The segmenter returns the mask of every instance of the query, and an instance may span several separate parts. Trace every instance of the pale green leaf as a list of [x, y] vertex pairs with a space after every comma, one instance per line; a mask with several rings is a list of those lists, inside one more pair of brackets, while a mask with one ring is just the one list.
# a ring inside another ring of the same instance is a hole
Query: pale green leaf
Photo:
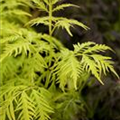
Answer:
[[[43, 1], [39, 0], [32, 0], [38, 7], [40, 9], [44, 11], [48, 12], [48, 10]], [[47, 0], [43, 0], [46, 1], [47, 3]]]
[[66, 4], [68, 3], [59, 5], [52, 10], [54, 12], [61, 10], [68, 7], [79, 7], [77, 5], [71, 4]]
[[89, 57], [85, 55], [82, 56], [82, 61], [81, 61], [83, 65], [83, 68], [87, 71], [92, 73], [98, 80], [101, 84], [104, 84], [101, 79], [100, 77], [101, 77], [99, 74], [99, 70], [97, 68], [97, 64], [93, 61], [95, 60], [93, 60]]
[[39, 118], [39, 120], [48, 120], [50, 118], [48, 114], [49, 113], [53, 113], [53, 110], [49, 105], [48, 101], [45, 100], [47, 99], [43, 96], [45, 95], [43, 95], [39, 92], [35, 90], [33, 90], [31, 95], [31, 99], [32, 97], [33, 101], [36, 101], [34, 103], [36, 107], [35, 108], [36, 114], [36, 118]]
[[31, 25], [32, 26], [36, 24], [37, 25], [41, 24], [46, 25], [48, 26], [49, 24], [49, 17], [42, 17], [40, 18], [36, 18], [28, 22], [26, 25]]
[[75, 55], [79, 55], [77, 54], [81, 55], [85, 50], [86, 52], [86, 49], [91, 48], [89, 47], [95, 45], [95, 43], [93, 42], [87, 42], [80, 44], [81, 43], [76, 44], [75, 46], [74, 44], [74, 51]]
[[71, 27], [75, 27], [73, 26], [76, 25], [82, 27], [86, 30], [89, 29], [87, 26], [80, 22], [76, 20], [64, 18], [62, 17], [56, 17], [56, 23], [54, 27], [54, 29], [57, 28], [61, 27], [65, 29], [66, 29], [66, 30], [71, 37], [72, 35], [72, 34], [70, 30]]
[[23, 120], [30, 120], [34, 117], [35, 111], [34, 112], [35, 107], [32, 100], [31, 99], [25, 92], [24, 90], [21, 95], [21, 97], [19, 101], [19, 103], [16, 110], [20, 112], [19, 117], [18, 115], [18, 119]]
[[84, 54], [88, 53], [92, 53], [97, 52], [95, 53], [99, 52], [103, 52], [107, 50], [109, 50], [113, 51], [111, 48], [105, 45], [101, 44], [96, 44], [93, 46], [89, 49], [88, 49], [83, 52]]

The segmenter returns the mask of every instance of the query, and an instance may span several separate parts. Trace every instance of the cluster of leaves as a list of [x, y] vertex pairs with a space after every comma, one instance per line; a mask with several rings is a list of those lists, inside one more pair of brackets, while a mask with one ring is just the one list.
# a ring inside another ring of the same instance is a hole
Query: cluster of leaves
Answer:
[[[80, 9], [75, 9], [74, 7], [72, 11], [67, 11], [63, 14], [68, 16], [70, 15], [71, 17], [84, 22], [92, 29], [88, 31], [84, 31], [78, 28], [77, 28], [78, 30], [77, 31], [71, 30], [75, 33], [72, 34], [74, 35], [73, 38], [67, 37], [67, 38], [66, 42], [64, 42], [66, 46], [72, 48], [72, 45], [70, 44], [74, 44], [78, 42], [78, 41], [81, 42], [91, 40], [98, 43], [107, 45], [114, 49], [116, 53], [116, 57], [114, 54], [109, 53], [110, 56], [113, 56], [113, 58], [115, 62], [115, 66], [118, 72], [120, 72], [120, 54], [119, 50], [120, 42], [120, 21], [120, 1], [118, 0], [86, 0], [86, 2], [83, 0], [78, 1], [70, 0], [68, 1], [70, 2], [81, 6]], [[64, 39], [67, 36], [63, 34], [62, 38]], [[70, 39], [74, 39], [74, 41], [73, 41]], [[68, 41], [70, 42], [67, 42]]]
[[[66, 43], [66, 47], [67, 46], [73, 47], [70, 45], [79, 41], [80, 42], [91, 40], [95, 42], [105, 44], [112, 47], [114, 50], [116, 54], [113, 54], [108, 52], [107, 54], [113, 57], [113, 59], [115, 62], [114, 67], [115, 65], [115, 68], [118, 72], [119, 75], [120, 73], [120, 26], [120, 1], [118, 0], [86, 0], [86, 2], [83, 0], [78, 1], [70, 0], [68, 1], [70, 2], [81, 6], [81, 9], [74, 9], [73, 7], [73, 11], [67, 11], [66, 10], [65, 15], [71, 15], [72, 18], [75, 18], [84, 22], [85, 20], [89, 27], [90, 25], [91, 30], [84, 32], [86, 31], [80, 30], [74, 31], [73, 35], [74, 35], [72, 39], [76, 41], [72, 41], [70, 37], [67, 37]], [[84, 97], [86, 97], [88, 104], [94, 103], [90, 107], [93, 108], [97, 101], [97, 103], [96, 108], [89, 111], [93, 111], [93, 115], [91, 119], [99, 120], [100, 119], [110, 120], [120, 119], [119, 114], [119, 96], [120, 92], [118, 88], [117, 93], [116, 95], [116, 87], [119, 86], [119, 79], [115, 79], [117, 78], [109, 73], [109, 76], [102, 78], [106, 81], [105, 86], [96, 85], [98, 86], [96, 88], [94, 85], [88, 86], [82, 92], [86, 91], [86, 93]], [[114, 96], [109, 97], [111, 96], [107, 93], [114, 92]], [[62, 38], [66, 37], [67, 36], [63, 34]], [[110, 100], [112, 102], [107, 102]], [[95, 97], [93, 95], [94, 93]], [[91, 89], [92, 86], [92, 91]], [[102, 103], [101, 101], [102, 98]]]
[[[85, 118], [85, 112], [84, 107], [84, 103], [79, 96], [79, 92], [75, 91], [76, 90], [82, 91], [81, 90], [91, 74], [100, 82], [103, 84], [101, 77], [101, 74], [105, 74], [111, 71], [117, 76], [118, 76], [113, 67], [113, 63], [110, 57], [98, 54], [112, 49], [109, 47], [104, 45], [100, 45], [93, 42], [79, 43], [74, 46], [74, 50], [70, 50], [63, 46], [60, 41], [53, 37], [52, 36], [57, 28], [62, 27], [72, 36], [70, 29], [71, 27], [75, 27], [75, 25], [82, 27], [86, 30], [88, 27], [76, 20], [64, 18], [65, 17], [54, 17], [53, 13], [67, 7], [76, 6], [74, 5], [65, 3], [58, 6], [59, 0], [30, 0], [26, 2], [23, 0], [12, 0], [8, 1], [4, 0], [1, 0], [0, 3], [2, 5], [1, 10], [1, 22], [2, 24], [0, 36], [1, 37], [0, 44], [0, 63], [2, 67], [1, 71], [0, 92], [0, 112], [1, 120], [17, 120], [47, 120], [51, 118], [56, 120], [57, 119], [63, 119], [63, 115], [66, 120], [69, 119], [75, 119], [70, 115], [74, 110], [74, 115], [77, 115], [79, 110], [83, 113], [79, 118]], [[36, 24], [40, 24], [47, 25], [49, 30], [49, 34], [45, 34], [38, 33], [27, 25], [32, 25]], [[32, 14], [31, 9], [36, 9], [36, 8], [44, 12], [48, 12], [48, 16], [40, 17], [30, 20]], [[64, 113], [61, 112], [64, 108]], [[57, 117], [57, 111], [59, 114]]]

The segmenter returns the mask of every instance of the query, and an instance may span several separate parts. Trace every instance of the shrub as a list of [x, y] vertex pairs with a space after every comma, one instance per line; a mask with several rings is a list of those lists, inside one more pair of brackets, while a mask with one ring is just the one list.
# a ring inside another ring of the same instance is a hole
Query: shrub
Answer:
[[[78, 118], [87, 118], [85, 109], [85, 104], [80, 93], [88, 79], [92, 74], [102, 85], [103, 83], [101, 77], [102, 73], [106, 75], [109, 71], [113, 72], [117, 76], [118, 76], [113, 67], [114, 62], [110, 58], [99, 53], [109, 50], [113, 51], [110, 47], [92, 42], [80, 43], [74, 45], [74, 50], [70, 50], [65, 47], [61, 43], [61, 42], [54, 37], [54, 31], [59, 28], [65, 29], [70, 36], [72, 35], [70, 28], [76, 25], [81, 27], [87, 30], [89, 28], [80, 22], [76, 20], [70, 19], [63, 17], [57, 17], [52, 14], [67, 7], [79, 7], [72, 4], [65, 3], [63, 4], [59, 4], [59, 0], [28, 0], [27, 2], [23, 0], [1, 0], [0, 3], [2, 4], [1, 11], [1, 32], [0, 37], [1, 35], [0, 48], [1, 46], [0, 55], [0, 63], [2, 67], [1, 71], [0, 94], [0, 110], [1, 120], [47, 120], [51, 118], [55, 120], [62, 119], [68, 120], [69, 119], [75, 119], [79, 111], [81, 114]], [[42, 24], [48, 26], [49, 33], [38, 33], [34, 28], [30, 28], [29, 25], [36, 25]], [[41, 16], [30, 20], [32, 15], [32, 10], [36, 10], [36, 9], [49, 15], [47, 16]]]

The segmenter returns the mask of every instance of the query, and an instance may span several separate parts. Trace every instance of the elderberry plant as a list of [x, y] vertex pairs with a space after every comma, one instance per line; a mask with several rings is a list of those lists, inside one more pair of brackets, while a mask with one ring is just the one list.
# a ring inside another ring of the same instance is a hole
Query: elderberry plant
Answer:
[[[92, 74], [100, 83], [104, 84], [103, 83], [101, 77], [102, 74], [106, 75], [110, 71], [118, 77], [118, 76], [113, 67], [114, 62], [110, 58], [99, 53], [104, 52], [107, 50], [112, 50], [111, 48], [105, 45], [97, 44], [93, 42], [79, 43], [74, 46], [74, 50], [70, 50], [65, 47], [62, 43], [53, 36], [56, 29], [61, 28], [66, 30], [71, 37], [72, 35], [70, 28], [72, 27], [75, 28], [75, 25], [79, 26], [85, 29], [85, 30], [90, 29], [85, 25], [77, 20], [69, 19], [62, 17], [58, 17], [54, 16], [54, 13], [67, 7], [79, 7], [72, 4], [65, 3], [61, 4], [58, 2], [62, 0], [27, 0], [29, 1], [21, 0], [0, 0], [1, 7], [0, 10], [1, 12], [0, 17], [1, 27], [0, 38], [1, 36], [0, 45], [0, 56], [1, 74], [0, 87], [0, 116], [1, 120], [47, 120], [51, 118], [54, 120], [62, 119], [63, 116], [65, 120], [74, 118], [70, 115], [73, 111], [75, 115], [78, 110], [84, 111], [84, 102], [81, 101], [78, 91], [82, 89], [84, 84]], [[44, 34], [36, 32], [34, 28], [28, 26], [38, 25], [41, 24], [48, 26], [49, 34], [45, 33]], [[48, 15], [38, 17], [31, 20], [32, 13], [30, 9], [36, 9], [46, 13]]]

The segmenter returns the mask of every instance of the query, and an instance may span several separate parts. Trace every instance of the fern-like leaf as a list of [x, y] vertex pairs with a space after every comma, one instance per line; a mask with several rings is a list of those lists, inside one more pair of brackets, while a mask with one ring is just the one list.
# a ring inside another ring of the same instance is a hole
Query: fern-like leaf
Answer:
[[113, 51], [110, 47], [103, 45], [96, 44], [93, 42], [88, 42], [86, 43], [79, 44], [78, 42], [78, 45], [74, 45], [74, 52], [75, 56], [80, 56], [81, 58], [81, 63], [83, 64], [83, 68], [84, 70], [89, 72], [89, 73], [91, 72], [99, 81], [99, 82], [103, 84], [102, 80], [101, 79], [101, 75], [102, 71], [106, 76], [106, 72], [109, 72], [109, 70], [112, 72], [118, 77], [118, 76], [113, 67], [113, 62], [112, 62], [110, 57], [105, 56], [97, 54], [100, 52], [106, 52], [104, 51], [109, 50]]
[[90, 72], [98, 79], [101, 84], [104, 84], [101, 79], [99, 73], [99, 69], [98, 71], [97, 66], [95, 62], [93, 61], [95, 60], [93, 60], [89, 57], [85, 55], [82, 56], [82, 61], [81, 62], [83, 65], [84, 70]]
[[[48, 12], [48, 10], [43, 1], [37, 0], [32, 0], [37, 6], [38, 8], [44, 11]], [[46, 1], [47, 4], [47, 0], [43, 0]]]
[[58, 18], [60, 17], [57, 18], [55, 19], [59, 21], [57, 22], [56, 23], [54, 28], [59, 28], [60, 27], [65, 28], [68, 33], [68, 34], [72, 36], [72, 34], [70, 30], [70, 27], [74, 27], [74, 25], [80, 26], [81, 27], [85, 29], [85, 30], [89, 29], [87, 26], [80, 22], [76, 20], [71, 19], [67, 19], [62, 17]]
[[101, 55], [94, 54], [90, 56], [94, 59], [94, 62], [95, 60], [98, 66], [98, 70], [99, 69], [101, 75], [102, 72], [102, 70], [105, 75], [108, 73], [105, 73], [110, 71], [113, 72], [119, 79], [119, 77], [114, 69], [113, 64], [114, 66], [114, 63], [111, 59], [113, 58], [109, 57], [103, 56]]
[[10, 45], [11, 44], [7, 44], [5, 48], [4, 47], [4, 51], [2, 55], [1, 56], [0, 62], [8, 56], [12, 56], [10, 55], [14, 54], [14, 56], [16, 56], [22, 52], [23, 50], [27, 55], [27, 51], [30, 51], [29, 42], [24, 41], [26, 42], [20, 41], [19, 41], [15, 43]]
[[54, 12], [61, 10], [68, 7], [79, 7], [77, 5], [71, 4], [66, 4], [68, 3], [60, 5], [59, 5], [52, 10]]
[[53, 113], [53, 109], [51, 108], [46, 100], [46, 99], [39, 91], [33, 90], [31, 94], [31, 98], [34, 99], [32, 100], [36, 102], [34, 102], [35, 108], [36, 117], [35, 118], [39, 120], [47, 120], [51, 117], [49, 117], [49, 113]]
[[56, 73], [58, 76], [58, 80], [60, 84], [60, 87], [63, 91], [65, 86], [65, 85], [70, 84], [67, 86], [72, 87], [74, 84], [74, 88], [77, 89], [77, 82], [78, 78], [83, 71], [82, 70], [81, 64], [79, 63], [77, 59], [72, 52], [67, 50], [63, 50], [62, 53], [62, 57], [61, 55], [62, 59], [63, 60], [58, 63], [58, 67], [57, 67], [58, 69]]
[[41, 24], [47, 25], [48, 27], [49, 23], [49, 17], [42, 17], [40, 18], [36, 18], [28, 22], [26, 25], [31, 25], [32, 26], [36, 24], [36, 25]]
[[17, 98], [20, 94], [20, 90], [24, 89], [27, 87], [25, 86], [14, 86], [14, 81], [7, 81], [6, 85], [3, 85], [0, 89], [0, 99], [2, 100], [0, 104], [0, 110], [1, 108], [0, 115], [1, 113], [3, 118], [2, 119], [4, 118], [4, 120], [7, 118], [10, 120], [16, 120], [16, 118], [15, 111], [17, 102], [16, 101], [16, 96]]
[[78, 54], [80, 55], [87, 49], [91, 46], [95, 45], [95, 43], [93, 42], [86, 42], [81, 44], [79, 43], [75, 45], [74, 46], [74, 51], [75, 55], [79, 55]]
[[32, 15], [27, 12], [26, 12], [22, 10], [17, 9], [15, 10], [10, 10], [2, 13], [1, 15], [3, 16], [14, 15], [19, 15], [17, 16], [22, 15], [31, 17]]
[[95, 44], [95, 45], [90, 48], [92, 49], [88, 49], [83, 52], [85, 54], [89, 53], [87, 54], [93, 53], [91, 54], [99, 52], [103, 52], [107, 50], [109, 50], [113, 51], [111, 48], [105, 45], [101, 44]]
[[29, 120], [33, 119], [35, 113], [34, 108], [35, 110], [35, 107], [32, 100], [30, 98], [25, 91], [23, 91], [20, 98], [19, 103], [17, 107], [16, 111], [19, 111], [20, 112], [18, 118], [20, 120]]

